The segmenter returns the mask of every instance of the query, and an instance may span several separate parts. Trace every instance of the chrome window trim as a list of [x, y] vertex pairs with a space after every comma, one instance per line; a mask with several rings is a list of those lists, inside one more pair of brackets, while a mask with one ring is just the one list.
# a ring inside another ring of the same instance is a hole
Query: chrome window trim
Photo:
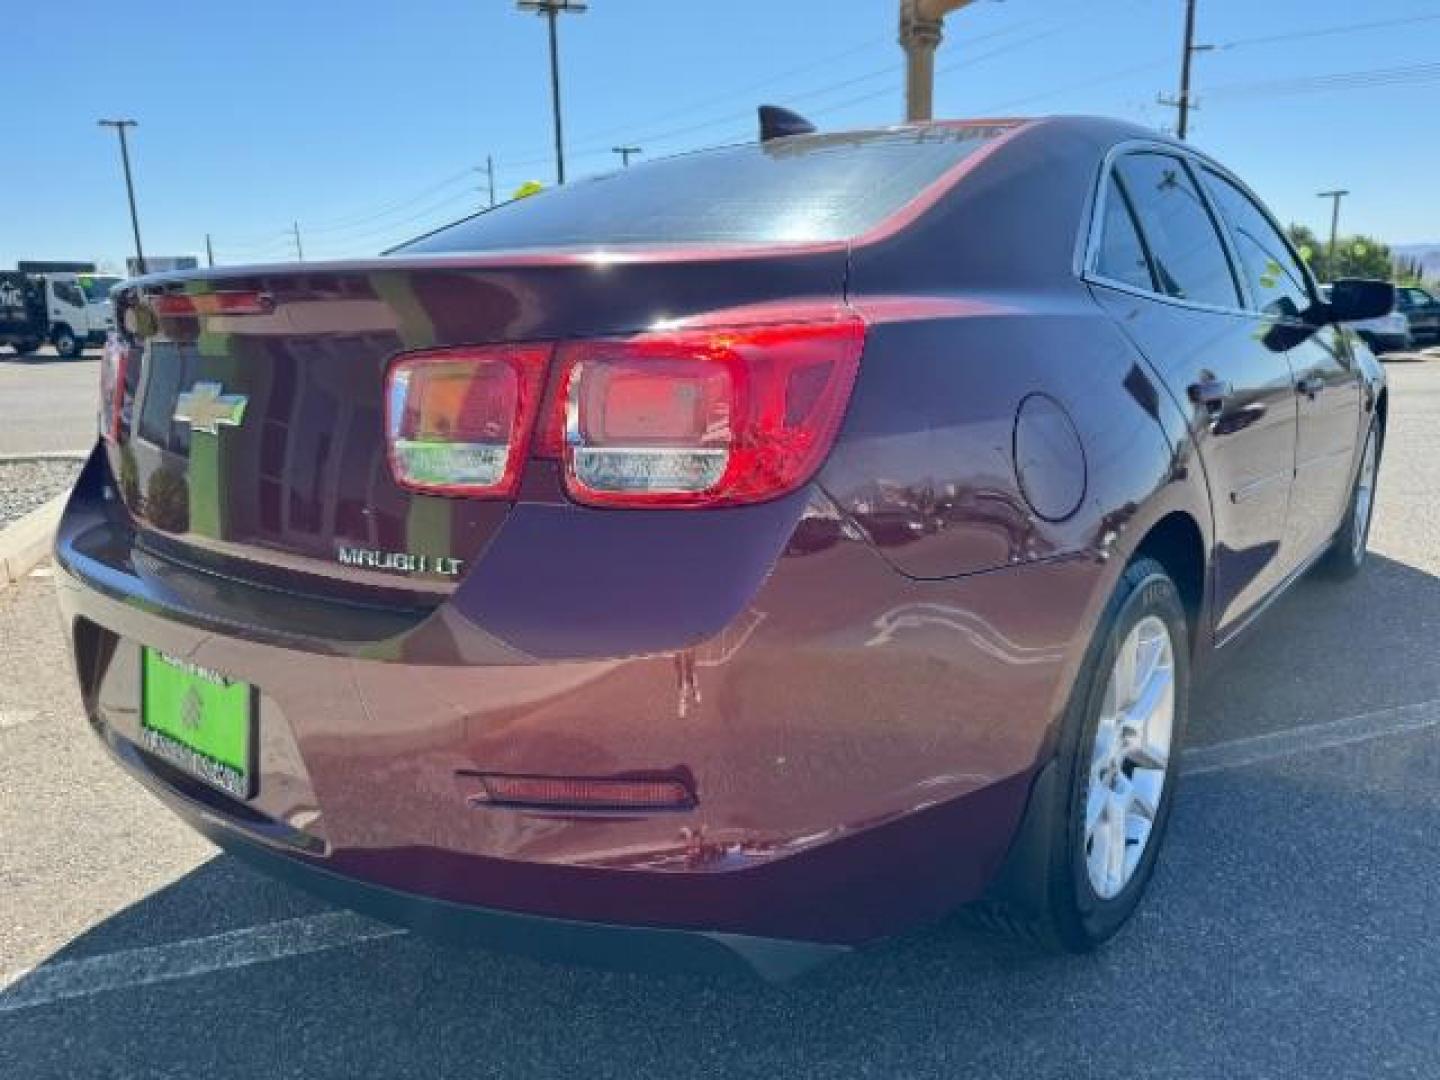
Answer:
[[[1077, 239], [1074, 270], [1083, 282], [1184, 309], [1240, 317], [1282, 321], [1255, 308], [1227, 223], [1218, 212], [1198, 170], [1208, 168], [1232, 182], [1260, 208], [1267, 220], [1275, 224], [1273, 216], [1249, 187], [1229, 170], [1191, 148], [1159, 139], [1126, 139], [1110, 146], [1100, 164], [1087, 201], [1087, 224]], [[1159, 153], [1179, 159], [1185, 166], [1211, 218], [1232, 273], [1243, 306], [1215, 305], [1172, 296], [1107, 277], [1096, 269], [1108, 194], [1107, 183], [1119, 158], [1137, 153]], [[1283, 231], [1277, 227], [1292, 256], [1301, 267], [1313, 302], [1318, 294], [1308, 267], [1293, 249]]]
[[[1197, 154], [1198, 168], [1203, 171], [1207, 169], [1236, 187], [1239, 192], [1249, 199], [1252, 205], [1271, 226], [1280, 238], [1285, 250], [1301, 272], [1301, 283], [1312, 305], [1320, 300], [1318, 285], [1309, 266], [1294, 247], [1285, 231], [1263, 201], [1246, 183], [1228, 169], [1209, 159]], [[1224, 223], [1225, 233], [1230, 233], [1229, 224], [1216, 207], [1217, 219]], [[1203, 186], [1203, 176], [1200, 181], [1203, 192], [1208, 201], [1214, 204], [1213, 196]], [[1258, 314], [1265, 315], [1263, 311], [1256, 310]]]

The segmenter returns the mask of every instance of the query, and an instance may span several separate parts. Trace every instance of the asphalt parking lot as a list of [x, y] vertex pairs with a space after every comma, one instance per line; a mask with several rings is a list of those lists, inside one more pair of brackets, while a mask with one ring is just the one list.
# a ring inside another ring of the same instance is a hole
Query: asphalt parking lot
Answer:
[[[688, 1076], [1082, 1077], [1435, 1076], [1440, 1069], [1440, 858], [1440, 499], [1440, 361], [1391, 363], [1392, 428], [1382, 473], [1370, 566], [1351, 584], [1305, 581], [1212, 671], [1198, 692], [1183, 785], [1166, 854], [1142, 914], [1109, 948], [1091, 957], [1043, 957], [948, 920], [850, 957], [792, 984], [600, 972], [444, 947], [330, 909], [214, 853], [107, 762], [84, 726], [44, 569], [0, 598], [0, 988], [0, 1077], [40, 1077]], [[12, 372], [0, 361], [0, 400]]]
[[99, 349], [91, 349], [72, 361], [60, 358], [48, 346], [32, 354], [19, 356], [9, 349], [0, 350], [0, 456], [21, 453], [85, 453], [94, 437], [99, 365]]

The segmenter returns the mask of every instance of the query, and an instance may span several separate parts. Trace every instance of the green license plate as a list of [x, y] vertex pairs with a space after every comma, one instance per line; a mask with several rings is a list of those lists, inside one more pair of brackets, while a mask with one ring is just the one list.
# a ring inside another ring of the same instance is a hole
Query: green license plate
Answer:
[[141, 736], [146, 749], [200, 779], [242, 800], [253, 795], [255, 771], [255, 691], [250, 685], [145, 647], [142, 651]]

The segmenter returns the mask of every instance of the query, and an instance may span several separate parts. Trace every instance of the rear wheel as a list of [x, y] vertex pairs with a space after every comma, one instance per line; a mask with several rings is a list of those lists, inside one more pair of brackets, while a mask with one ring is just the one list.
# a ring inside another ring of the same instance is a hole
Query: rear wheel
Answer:
[[55, 332], [53, 336], [53, 343], [60, 358], [72, 359], [80, 355], [83, 347], [80, 340], [69, 327], [61, 326]]
[[1344, 519], [1320, 565], [1321, 571], [1332, 578], [1343, 579], [1355, 576], [1363, 566], [1368, 548], [1368, 537], [1372, 519], [1381, 447], [1380, 428], [1372, 419], [1367, 435]]
[[1120, 929], [1137, 907], [1150, 880], [1166, 829], [1175, 792], [1175, 763], [1188, 712], [1189, 672], [1188, 630], [1182, 600], [1173, 581], [1157, 561], [1143, 556], [1126, 569], [1108, 605], [1067, 709], [1058, 755], [1037, 783], [1028, 814], [992, 901], [980, 906], [982, 920], [1057, 950], [1084, 952], [1097, 947]]

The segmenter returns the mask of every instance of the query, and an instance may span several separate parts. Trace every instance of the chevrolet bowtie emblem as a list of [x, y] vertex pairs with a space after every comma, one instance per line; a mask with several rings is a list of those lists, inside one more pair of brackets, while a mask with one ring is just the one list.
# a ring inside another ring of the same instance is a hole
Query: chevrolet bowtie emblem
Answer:
[[173, 416], [174, 421], [188, 424], [192, 430], [218, 435], [219, 425], [235, 427], [242, 422], [248, 399], [245, 395], [224, 394], [222, 384], [215, 382], [197, 382], [191, 389], [178, 396]]

